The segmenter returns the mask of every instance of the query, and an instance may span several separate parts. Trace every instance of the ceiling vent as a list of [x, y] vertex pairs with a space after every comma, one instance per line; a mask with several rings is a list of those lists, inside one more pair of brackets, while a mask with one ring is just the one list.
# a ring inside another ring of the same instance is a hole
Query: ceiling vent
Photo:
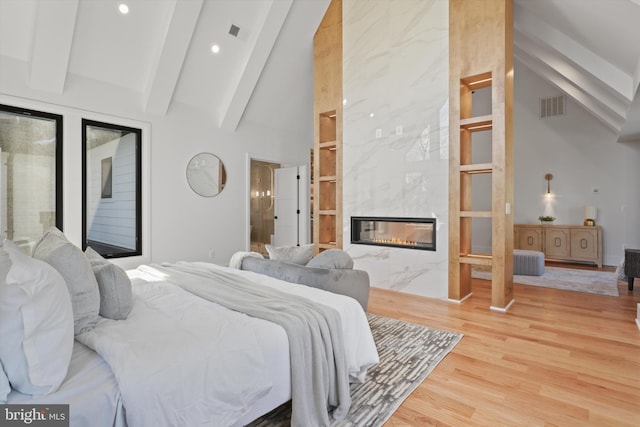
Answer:
[[559, 95], [557, 96], [540, 99], [540, 118], [544, 118], [562, 115], [566, 114], [565, 113], [565, 95]]
[[238, 26], [232, 24], [229, 31], [229, 34], [235, 37], [237, 37], [239, 33], [240, 29]]

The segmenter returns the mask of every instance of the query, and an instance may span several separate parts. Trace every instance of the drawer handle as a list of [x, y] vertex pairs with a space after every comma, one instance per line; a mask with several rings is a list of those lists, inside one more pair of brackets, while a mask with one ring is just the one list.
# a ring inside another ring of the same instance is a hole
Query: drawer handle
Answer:
[[556, 247], [560, 247], [562, 243], [560, 238], [556, 237], [554, 241]]
[[533, 245], [533, 240], [532, 236], [528, 236], [527, 241], [528, 245]]
[[587, 249], [588, 245], [588, 244], [587, 240], [583, 238], [582, 240], [581, 238], [580, 245], [582, 249]]

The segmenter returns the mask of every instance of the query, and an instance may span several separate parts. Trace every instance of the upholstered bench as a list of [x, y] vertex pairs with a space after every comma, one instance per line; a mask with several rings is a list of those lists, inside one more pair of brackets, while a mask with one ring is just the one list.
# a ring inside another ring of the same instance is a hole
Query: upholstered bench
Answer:
[[[239, 269], [251, 271], [269, 276], [292, 283], [296, 283], [317, 288], [351, 297], [357, 300], [366, 312], [367, 309], [370, 289], [370, 281], [367, 271], [353, 269], [353, 260], [346, 252], [338, 249], [331, 249], [320, 253], [305, 265], [301, 265], [276, 259], [265, 259], [249, 256], [242, 259]], [[351, 264], [344, 264], [347, 260]]]
[[544, 254], [538, 251], [515, 249], [513, 255], [513, 275], [521, 275], [540, 276], [544, 274]]

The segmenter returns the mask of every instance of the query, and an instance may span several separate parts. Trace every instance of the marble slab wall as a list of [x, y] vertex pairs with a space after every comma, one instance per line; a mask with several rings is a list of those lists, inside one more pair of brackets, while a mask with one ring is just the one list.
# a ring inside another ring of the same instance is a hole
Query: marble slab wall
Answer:
[[[348, 0], [343, 2], [343, 84], [344, 106], [343, 141], [343, 217], [344, 247], [355, 260], [355, 267], [368, 271], [373, 286], [433, 297], [446, 298], [448, 285], [448, 17], [448, 0]], [[437, 219], [436, 251], [429, 251], [350, 244], [350, 216], [432, 217]]]

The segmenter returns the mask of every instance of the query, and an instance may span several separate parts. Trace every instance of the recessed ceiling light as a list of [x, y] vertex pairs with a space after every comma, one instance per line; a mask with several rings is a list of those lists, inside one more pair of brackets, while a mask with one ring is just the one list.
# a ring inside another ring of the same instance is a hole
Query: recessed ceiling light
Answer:
[[118, 7], [119, 12], [124, 15], [124, 14], [128, 14], [129, 10], [129, 8], [127, 4], [123, 3], [121, 3]]
[[211, 52], [215, 54], [219, 53], [220, 49], [219, 45], [215, 44], [214, 43], [211, 47]]

